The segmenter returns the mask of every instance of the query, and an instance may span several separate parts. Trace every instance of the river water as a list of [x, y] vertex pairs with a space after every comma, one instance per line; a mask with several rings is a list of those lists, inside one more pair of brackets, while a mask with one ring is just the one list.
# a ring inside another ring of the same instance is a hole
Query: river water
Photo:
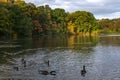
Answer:
[[[50, 37], [46, 36], [37, 38], [29, 38], [9, 40], [0, 40], [0, 80], [120, 80], [120, 35], [106, 35], [102, 36], [91, 36], [87, 37], [83, 36], [54, 36]], [[81, 75], [81, 70], [83, 70], [83, 65], [85, 65], [86, 72], [83, 77], [83, 75]], [[54, 70], [55, 74], [56, 75], [51, 75], [50, 72]], [[42, 71], [48, 72], [48, 74], [41, 74]], [[23, 63], [22, 59], [24, 59], [25, 63]]]

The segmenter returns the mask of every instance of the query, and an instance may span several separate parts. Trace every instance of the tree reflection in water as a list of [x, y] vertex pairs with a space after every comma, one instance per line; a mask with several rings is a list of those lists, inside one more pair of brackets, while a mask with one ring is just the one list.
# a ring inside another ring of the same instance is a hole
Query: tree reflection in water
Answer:
[[[120, 63], [120, 57], [119, 51], [120, 53], [119, 45], [119, 41], [120, 37], [111, 37], [113, 36], [105, 37], [99, 37], [72, 36], [56, 36], [54, 37], [41, 37], [32, 39], [16, 40], [17, 43], [13, 43], [16, 45], [20, 45], [22, 47], [6, 48], [4, 47], [0, 48], [0, 79], [14, 79], [31, 80], [53, 80], [51, 79], [58, 80], [80, 80], [84, 79], [89, 80], [98, 80], [103, 79], [108, 80], [113, 79], [118, 79], [119, 77], [120, 71], [119, 73], [120, 68], [118, 67]], [[39, 74], [39, 70], [43, 71], [47, 71], [50, 74], [54, 74], [52, 75], [45, 75]], [[22, 63], [26, 65], [24, 68], [21, 62], [21, 61], [23, 57], [26, 62], [27, 63]], [[88, 73], [83, 77], [82, 78], [81, 72], [83, 72], [83, 71]], [[87, 71], [83, 66], [84, 64], [87, 68]], [[3, 43], [0, 43], [1, 44], [3, 45]], [[15, 68], [16, 70], [13, 69]]]

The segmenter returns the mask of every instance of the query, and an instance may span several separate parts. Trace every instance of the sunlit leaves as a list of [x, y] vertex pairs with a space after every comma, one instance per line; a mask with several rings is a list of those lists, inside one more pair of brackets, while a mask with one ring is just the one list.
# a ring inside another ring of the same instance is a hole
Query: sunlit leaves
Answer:
[[98, 28], [95, 27], [97, 27], [97, 23], [95, 18], [94, 17], [90, 12], [82, 11], [78, 11], [71, 13], [69, 16], [69, 17], [68, 21], [73, 23], [73, 25], [74, 23], [76, 28], [74, 28], [75, 30], [74, 31], [78, 32], [76, 33], [81, 32], [89, 32], [90, 33]]

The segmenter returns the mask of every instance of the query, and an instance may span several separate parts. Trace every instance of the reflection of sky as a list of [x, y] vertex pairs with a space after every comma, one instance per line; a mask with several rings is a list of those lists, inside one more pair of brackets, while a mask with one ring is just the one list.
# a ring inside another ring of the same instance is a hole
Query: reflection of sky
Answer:
[[[82, 43], [89, 42], [89, 38], [85, 39], [77, 38], [71, 38], [74, 44], [75, 42], [80, 43], [81, 48], [77, 49], [71, 48], [62, 47], [58, 47], [56, 48], [55, 46], [51, 48], [47, 47], [41, 48], [27, 49], [23, 51], [24, 54], [14, 56], [14, 64], [12, 65], [0, 65], [0, 75], [1, 73], [0, 77], [1, 79], [1, 76], [13, 78], [16, 77], [24, 79], [32, 78], [36, 79], [53, 80], [51, 79], [58, 80], [83, 80], [81, 79], [90, 80], [112, 80], [117, 79], [119, 78], [120, 70], [120, 51], [119, 46], [114, 45], [112, 44], [116, 42], [118, 41], [119, 43], [119, 37], [99, 37], [101, 38], [100, 43], [94, 46], [95, 45], [90, 45], [87, 47], [88, 44], [81, 44], [81, 41], [85, 41]], [[55, 70], [57, 73], [58, 74], [54, 77], [50, 75], [45, 76], [38, 73], [38, 70], [49, 70], [47, 71]], [[82, 66], [85, 65], [86, 67], [87, 72], [84, 78], [80, 74], [81, 69], [82, 71]], [[27, 65], [29, 65], [25, 68], [23, 68], [20, 61], [22, 56], [26, 61], [27, 59]], [[20, 71], [17, 71], [13, 70], [14, 65], [15, 66], [19, 66], [20, 67]], [[110, 45], [105, 46], [106, 44], [103, 45], [102, 41], [107, 41], [105, 40], [110, 41], [109, 44]], [[50, 62], [50, 67], [47, 66], [45, 62], [45, 61], [49, 60]], [[59, 46], [59, 45], [60, 44], [56, 45]], [[74, 45], [72, 46], [77, 46], [75, 45]], [[94, 41], [93, 39], [92, 41]], [[67, 44], [69, 44], [68, 42]], [[20, 52], [19, 50], [18, 52]], [[90, 40], [91, 42], [91, 39]], [[112, 40], [112, 43], [111, 42]]]
[[96, 67], [92, 70], [96, 70], [95, 71], [97, 75], [100, 79], [105, 79], [106, 80], [113, 79], [114, 80], [115, 78], [118, 79], [119, 78], [120, 70], [119, 72], [120, 68], [119, 65], [120, 67], [120, 61], [119, 63], [120, 59], [120, 53], [119, 55], [120, 50], [119, 47], [107, 46], [98, 46], [94, 49], [96, 50], [95, 58], [95, 62], [93, 66]]

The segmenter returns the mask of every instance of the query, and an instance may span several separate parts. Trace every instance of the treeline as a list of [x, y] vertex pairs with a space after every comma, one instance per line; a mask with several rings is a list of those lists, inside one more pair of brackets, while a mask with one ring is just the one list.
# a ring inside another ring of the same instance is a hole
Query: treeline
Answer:
[[97, 21], [92, 13], [84, 11], [76, 11], [72, 13], [67, 12], [63, 9], [60, 8], [52, 9], [48, 6], [50, 5], [40, 6], [36, 7], [34, 4], [30, 3], [26, 3], [23, 1], [19, 1], [21, 2], [9, 3], [0, 3], [0, 36], [12, 36], [16, 37], [25, 36], [44, 35], [52, 35], [61, 33], [64, 34], [90, 34], [94, 33], [96, 34], [99, 29]]
[[101, 33], [106, 34], [112, 34], [110, 33], [114, 34], [112, 33], [120, 34], [120, 18], [116, 19], [103, 19], [98, 21], [99, 25], [99, 29]]

